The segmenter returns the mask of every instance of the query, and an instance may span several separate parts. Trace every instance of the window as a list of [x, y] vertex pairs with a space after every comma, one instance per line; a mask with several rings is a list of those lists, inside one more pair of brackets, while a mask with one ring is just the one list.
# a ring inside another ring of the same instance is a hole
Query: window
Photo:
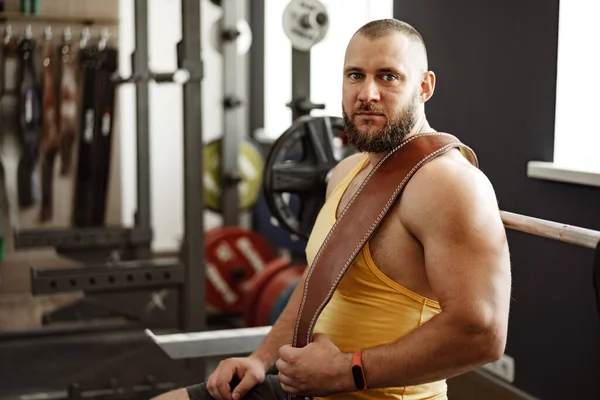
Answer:
[[600, 125], [597, 118], [600, 113], [600, 82], [596, 77], [600, 67], [600, 49], [597, 45], [597, 41], [600, 36], [600, 2], [592, 0], [571, 0], [560, 2], [558, 47], [554, 161], [550, 162], [530, 161], [527, 174], [532, 177], [589, 185], [600, 186]]

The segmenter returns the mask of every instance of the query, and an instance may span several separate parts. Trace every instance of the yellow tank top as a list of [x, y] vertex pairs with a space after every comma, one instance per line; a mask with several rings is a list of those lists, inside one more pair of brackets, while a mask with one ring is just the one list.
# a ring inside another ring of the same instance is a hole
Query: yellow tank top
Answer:
[[[351, 352], [392, 342], [410, 332], [440, 312], [441, 308], [437, 302], [422, 296], [402, 286], [380, 271], [371, 257], [368, 242], [345, 275], [331, 299], [319, 317], [314, 331], [325, 334], [343, 352]], [[339, 202], [352, 179], [361, 171], [367, 160], [367, 156], [346, 176], [334, 190], [320, 211], [306, 248], [307, 262], [311, 264], [322, 243], [335, 221]], [[447, 388], [445, 380], [423, 385], [375, 389], [328, 397], [328, 399], [367, 399], [436, 400], [447, 399]]]

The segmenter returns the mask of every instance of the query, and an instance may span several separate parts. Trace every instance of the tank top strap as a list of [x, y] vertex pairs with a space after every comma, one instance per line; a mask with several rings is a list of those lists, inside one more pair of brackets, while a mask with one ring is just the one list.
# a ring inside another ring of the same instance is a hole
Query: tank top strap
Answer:
[[368, 160], [368, 154], [365, 153], [362, 158], [344, 177], [336, 186], [331, 193], [331, 197], [337, 194], [341, 191], [342, 193], [346, 190], [350, 183], [363, 168]]

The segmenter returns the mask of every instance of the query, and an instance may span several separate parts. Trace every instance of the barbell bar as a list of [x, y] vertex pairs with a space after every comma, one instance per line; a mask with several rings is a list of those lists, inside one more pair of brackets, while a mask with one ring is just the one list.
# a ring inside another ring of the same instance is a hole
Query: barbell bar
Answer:
[[596, 249], [600, 241], [600, 232], [589, 229], [523, 215], [505, 211], [501, 211], [501, 217], [505, 227], [514, 230], [546, 238], [571, 244], [587, 248]]
[[153, 72], [134, 74], [128, 77], [121, 77], [117, 75], [111, 79], [114, 84], [124, 84], [131, 83], [135, 84], [140, 83], [146, 83], [152, 81], [160, 84], [163, 83], [172, 83], [182, 85], [190, 81], [190, 72], [183, 67], [172, 72]]
[[145, 329], [145, 334], [154, 342], [172, 359], [183, 359], [198, 358], [216, 356], [226, 356], [248, 354], [258, 348], [273, 327], [269, 326], [264, 327], [238, 328], [186, 333], [179, 333], [160, 335], [156, 335], [149, 329]]

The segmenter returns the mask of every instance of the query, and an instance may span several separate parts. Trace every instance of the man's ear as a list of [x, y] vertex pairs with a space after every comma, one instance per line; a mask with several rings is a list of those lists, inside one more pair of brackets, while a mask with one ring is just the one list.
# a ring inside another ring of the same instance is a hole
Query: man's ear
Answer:
[[435, 90], [436, 78], [434, 71], [427, 71], [423, 73], [423, 79], [421, 83], [421, 91], [420, 98], [423, 103], [427, 102], [433, 95]]

